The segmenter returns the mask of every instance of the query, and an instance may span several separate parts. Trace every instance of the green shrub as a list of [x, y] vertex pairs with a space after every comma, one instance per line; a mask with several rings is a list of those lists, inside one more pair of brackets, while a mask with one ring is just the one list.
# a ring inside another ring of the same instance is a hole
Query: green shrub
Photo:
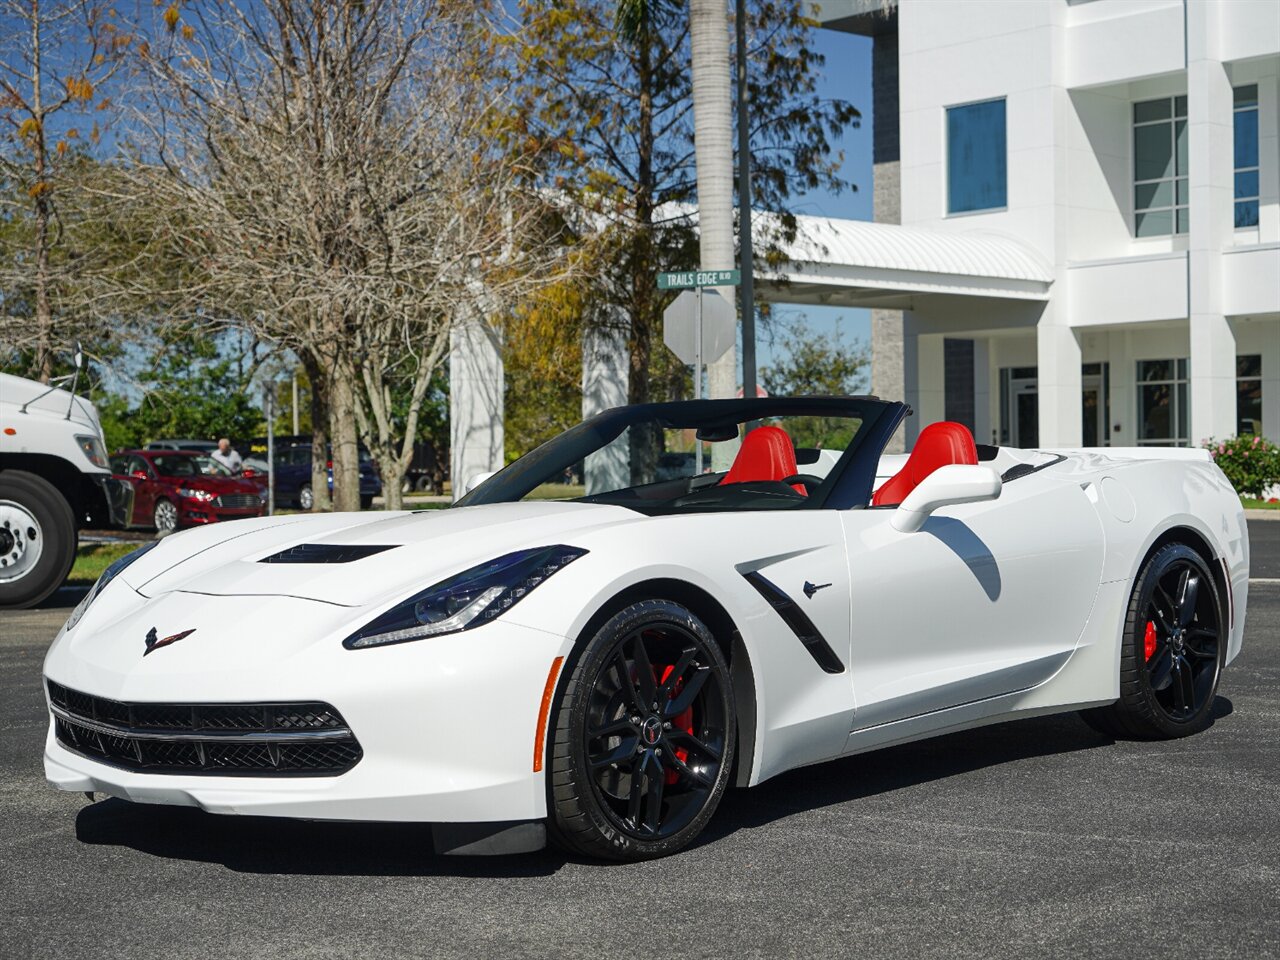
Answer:
[[1214, 461], [1222, 470], [1239, 495], [1262, 499], [1267, 488], [1280, 484], [1280, 446], [1262, 436], [1241, 436], [1219, 441], [1210, 440], [1206, 445]]

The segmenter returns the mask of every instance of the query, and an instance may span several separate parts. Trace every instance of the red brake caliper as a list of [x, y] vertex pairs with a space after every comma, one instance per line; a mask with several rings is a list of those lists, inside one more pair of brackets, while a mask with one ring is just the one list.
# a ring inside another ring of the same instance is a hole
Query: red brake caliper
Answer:
[[[693, 715], [692, 704], [686, 710], [672, 719], [672, 726], [693, 735]], [[662, 669], [661, 675], [657, 681], [659, 685], [666, 682], [674, 668], [671, 664]], [[676, 770], [668, 770], [665, 775], [665, 781], [667, 785], [675, 784], [679, 778]], [[683, 748], [675, 748], [675, 754], [681, 763], [687, 763], [688, 757], [688, 751]], [[673, 697], [678, 696], [682, 687], [682, 680], [678, 679], [672, 692]], [[654, 668], [656, 674], [658, 668]]]
[[1145, 628], [1144, 637], [1144, 650], [1145, 660], [1150, 660], [1155, 653], [1157, 648], [1157, 633], [1155, 625], [1153, 621], [1148, 621]]

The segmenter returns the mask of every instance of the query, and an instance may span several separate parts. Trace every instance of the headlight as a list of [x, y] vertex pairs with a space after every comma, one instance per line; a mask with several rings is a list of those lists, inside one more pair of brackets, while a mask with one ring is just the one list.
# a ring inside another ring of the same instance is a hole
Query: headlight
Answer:
[[194, 488], [182, 487], [178, 491], [179, 496], [200, 501], [212, 501], [218, 495], [210, 491]]
[[158, 545], [159, 541], [154, 541], [118, 559], [109, 565], [94, 585], [80, 602], [73, 610], [64, 627], [64, 631], [69, 631], [76, 625], [90, 605], [115, 577], [144, 554]]
[[82, 452], [93, 465], [102, 468], [108, 468], [109, 463], [106, 451], [102, 441], [99, 437], [92, 435], [76, 435], [75, 440]]
[[344, 641], [344, 646], [353, 649], [392, 644], [458, 632], [487, 623], [502, 614], [550, 576], [588, 551], [574, 547], [558, 545], [516, 552], [472, 568], [416, 594], [382, 614]]

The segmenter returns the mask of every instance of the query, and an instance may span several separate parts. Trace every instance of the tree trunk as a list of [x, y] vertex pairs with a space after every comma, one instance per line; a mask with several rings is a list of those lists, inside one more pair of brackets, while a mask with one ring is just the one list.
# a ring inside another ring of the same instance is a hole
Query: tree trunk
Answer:
[[333, 506], [336, 511], [358, 511], [360, 507], [358, 435], [353, 385], [355, 373], [343, 362], [336, 364], [333, 378], [329, 385], [330, 407], [331, 455], [334, 487]]
[[403, 494], [402, 487], [405, 475], [400, 455], [378, 459], [382, 485], [382, 495], [385, 501], [385, 510], [400, 510], [404, 508]]
[[[733, 225], [733, 161], [728, 23], [725, 0], [689, 0], [692, 67], [692, 92], [695, 126], [695, 143], [701, 267], [705, 270], [733, 269], [735, 260]], [[735, 346], [708, 367], [708, 393], [711, 398], [734, 397], [737, 391], [737, 355]], [[715, 444], [712, 449], [712, 465], [715, 470], [727, 469], [735, 452], [726, 444]], [[721, 287], [716, 290], [732, 304], [736, 301], [734, 287]]]
[[328, 427], [330, 414], [329, 410], [328, 381], [327, 375], [315, 358], [309, 354], [304, 354], [303, 361], [310, 385], [310, 407], [312, 427], [312, 453], [311, 457], [312, 471], [311, 485], [313, 494], [313, 511], [331, 511], [333, 507], [328, 485], [329, 434]]
[[51, 213], [49, 196], [47, 146], [43, 103], [41, 35], [42, 15], [38, 3], [33, 3], [31, 20], [32, 30], [32, 117], [37, 122], [34, 132], [35, 176], [33, 190], [35, 213], [35, 320], [37, 333], [35, 363], [36, 378], [47, 384], [53, 375], [52, 329], [53, 323], [49, 292], [49, 233]]

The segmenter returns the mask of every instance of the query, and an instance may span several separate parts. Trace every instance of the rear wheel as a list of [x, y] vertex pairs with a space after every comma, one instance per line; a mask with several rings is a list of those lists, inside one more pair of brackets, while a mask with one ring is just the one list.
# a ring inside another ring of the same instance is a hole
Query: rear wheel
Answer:
[[558, 712], [550, 760], [550, 826], [553, 837], [575, 852], [613, 860], [643, 860], [674, 853], [696, 838], [710, 819], [725, 791], [732, 765], [736, 726], [729, 666], [708, 628], [683, 605], [654, 599], [633, 604], [609, 620], [589, 642], [572, 673]]
[[298, 502], [300, 509], [308, 511], [312, 510], [314, 506], [314, 499], [312, 489], [310, 484], [305, 484], [299, 489]]
[[68, 503], [48, 481], [37, 475], [21, 471], [0, 471], [0, 608], [25, 608], [40, 603], [63, 583], [75, 559], [78, 537], [73, 513]]
[[1112, 705], [1083, 712], [1081, 716], [1095, 728], [1110, 735], [1143, 739], [1169, 739], [1200, 732], [1210, 724], [1212, 709], [1225, 652], [1227, 638], [1222, 624], [1219, 593], [1209, 568], [1200, 554], [1184, 544], [1170, 544], [1160, 549], [1143, 567], [1134, 589], [1127, 614], [1120, 666], [1120, 699]]

